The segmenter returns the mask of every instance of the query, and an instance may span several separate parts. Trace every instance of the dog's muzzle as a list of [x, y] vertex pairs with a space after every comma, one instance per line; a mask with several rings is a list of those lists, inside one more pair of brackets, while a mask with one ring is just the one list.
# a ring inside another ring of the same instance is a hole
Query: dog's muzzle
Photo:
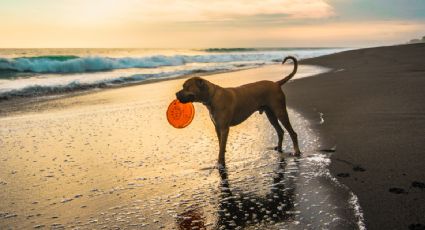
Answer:
[[180, 102], [184, 103], [193, 102], [195, 98], [195, 96], [194, 95], [190, 93], [185, 93], [184, 91], [180, 91], [176, 93], [176, 97]]

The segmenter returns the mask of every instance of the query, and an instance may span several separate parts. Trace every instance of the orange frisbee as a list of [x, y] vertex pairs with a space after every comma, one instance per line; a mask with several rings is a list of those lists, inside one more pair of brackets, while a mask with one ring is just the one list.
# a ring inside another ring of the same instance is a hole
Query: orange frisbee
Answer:
[[177, 128], [184, 128], [189, 125], [192, 121], [195, 113], [194, 107], [192, 103], [184, 103], [186, 104], [181, 103], [178, 99], [173, 100], [168, 107], [166, 114], [168, 122], [174, 127]]

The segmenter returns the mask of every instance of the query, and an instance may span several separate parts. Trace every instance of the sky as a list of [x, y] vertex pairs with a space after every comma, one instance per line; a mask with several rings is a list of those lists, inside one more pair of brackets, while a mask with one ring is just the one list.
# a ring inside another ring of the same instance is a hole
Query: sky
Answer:
[[72, 0], [0, 0], [0, 48], [155, 48], [196, 48], [219, 47], [365, 47], [405, 43], [411, 39], [425, 36], [425, 0], [230, 0]]

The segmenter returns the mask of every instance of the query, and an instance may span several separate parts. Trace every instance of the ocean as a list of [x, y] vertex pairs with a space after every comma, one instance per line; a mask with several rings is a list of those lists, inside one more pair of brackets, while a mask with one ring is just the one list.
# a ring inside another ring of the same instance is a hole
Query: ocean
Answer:
[[281, 62], [285, 56], [292, 55], [302, 59], [325, 55], [347, 50], [347, 48], [211, 48], [207, 49], [0, 49], [0, 100], [6, 100], [17, 97], [30, 97], [57, 94], [63, 94], [74, 91], [125, 85], [155, 80], [175, 78], [191, 74], [203, 74], [246, 69]]

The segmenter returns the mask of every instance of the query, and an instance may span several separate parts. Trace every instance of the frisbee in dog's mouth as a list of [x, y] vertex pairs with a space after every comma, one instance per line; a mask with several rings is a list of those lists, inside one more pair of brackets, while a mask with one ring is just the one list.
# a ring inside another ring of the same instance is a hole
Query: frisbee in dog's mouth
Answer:
[[182, 103], [177, 99], [176, 99], [172, 101], [168, 107], [166, 114], [168, 122], [174, 127], [177, 128], [184, 128], [189, 125], [192, 121], [195, 113], [194, 107], [192, 103]]

